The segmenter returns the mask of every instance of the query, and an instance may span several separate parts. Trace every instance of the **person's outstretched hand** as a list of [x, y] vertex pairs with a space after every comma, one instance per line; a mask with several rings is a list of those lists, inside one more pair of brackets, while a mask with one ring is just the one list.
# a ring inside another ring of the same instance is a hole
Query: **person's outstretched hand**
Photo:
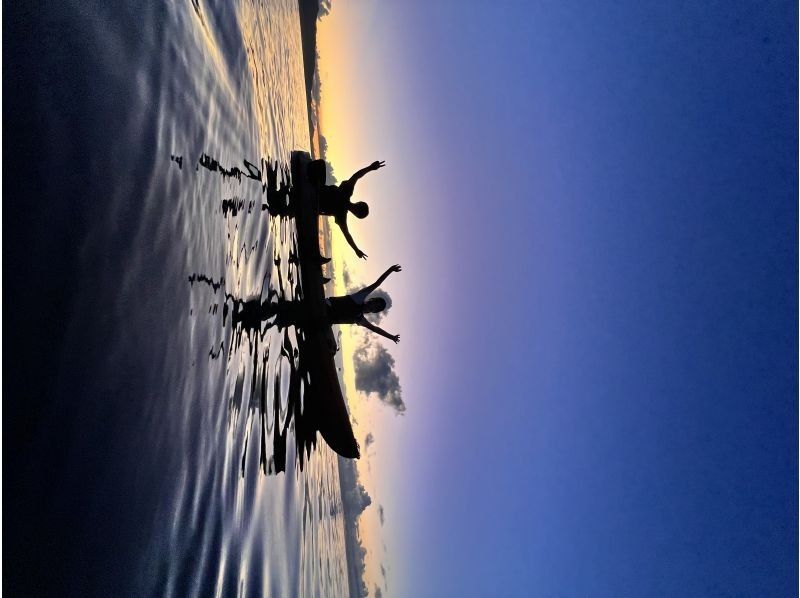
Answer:
[[356, 250], [356, 254], [359, 258], [364, 259], [366, 260], [368, 256], [364, 252], [360, 250]]
[[401, 272], [402, 269], [400, 265], [398, 264], [391, 266], [389, 270], [396, 273], [399, 272]]
[[371, 169], [376, 170], [380, 168], [385, 166], [385, 161], [376, 161], [371, 164]]
[[396, 344], [399, 343], [400, 337], [399, 335], [394, 335], [390, 337]]

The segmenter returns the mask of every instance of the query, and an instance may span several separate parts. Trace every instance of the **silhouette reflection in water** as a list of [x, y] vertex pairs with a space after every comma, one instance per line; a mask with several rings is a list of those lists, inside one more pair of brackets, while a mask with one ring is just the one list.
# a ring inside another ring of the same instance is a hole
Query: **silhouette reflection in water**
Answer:
[[[226, 354], [229, 360], [246, 340], [252, 360], [250, 407], [258, 413], [261, 438], [259, 444], [259, 466], [264, 474], [273, 474], [285, 471], [286, 463], [288, 430], [293, 429], [298, 464], [301, 470], [316, 446], [317, 438], [317, 428], [313, 418], [303, 410], [302, 398], [307, 391], [309, 381], [302, 368], [302, 359], [299, 348], [293, 346], [287, 327], [296, 323], [288, 323], [289, 315], [301, 301], [281, 299], [273, 301], [280, 293], [270, 288], [264, 301], [260, 296], [247, 299], [239, 298], [223, 290], [222, 325], [231, 327], [231, 339], [226, 351], [223, 343], [210, 349], [209, 358], [215, 360]], [[278, 362], [273, 366], [274, 376], [269, 380], [269, 347], [264, 338], [273, 330], [283, 336]], [[201, 274], [194, 274], [189, 277], [190, 283], [198, 282], [208, 285], [215, 293], [224, 287], [224, 280], [219, 281]], [[282, 397], [281, 362], [288, 365], [288, 390], [285, 394], [285, 403]], [[242, 476], [245, 471], [245, 464], [249, 441], [249, 434], [245, 439], [242, 457]], [[268, 407], [267, 392], [272, 384], [272, 409]], [[279, 320], [267, 321], [280, 312], [288, 315]], [[267, 347], [260, 356], [259, 346]], [[271, 444], [271, 457], [268, 449]]]
[[253, 200], [247, 200], [237, 197], [231, 197], [233, 198], [223, 199], [221, 206], [223, 216], [230, 216], [235, 218], [240, 212], [250, 214], [255, 206], [257, 202]]
[[[291, 178], [289, 167], [285, 164], [281, 164], [269, 158], [261, 161], [262, 169], [244, 158], [243, 162], [244, 171], [237, 166], [227, 168], [222, 165], [219, 160], [203, 152], [198, 160], [195, 171], [201, 167], [212, 172], [218, 173], [225, 179], [233, 178], [241, 183], [242, 177], [262, 183], [261, 187], [262, 193], [266, 195], [266, 203], [262, 203], [261, 210], [266, 211], [272, 216], [279, 217], [286, 217], [293, 216], [290, 201]], [[224, 216], [237, 216], [240, 211], [246, 210], [250, 214], [257, 202], [253, 200], [248, 200], [238, 197], [222, 199], [222, 211]], [[182, 168], [182, 157], [173, 155], [169, 158]], [[265, 168], [266, 180], [262, 180], [262, 172]]]
[[290, 196], [290, 176], [288, 168], [283, 164], [280, 168], [281, 178], [280, 187], [278, 184], [278, 162], [273, 164], [268, 161], [266, 165], [267, 173], [267, 182], [265, 187], [265, 191], [267, 196], [267, 203], [262, 206], [262, 210], [267, 209], [272, 216], [287, 216], [291, 215], [289, 198]]
[[202, 167], [212, 172], [217, 172], [224, 178], [234, 178], [241, 183], [242, 176], [247, 178], [261, 182], [261, 170], [256, 166], [247, 160], [243, 160], [245, 171], [235, 166], [227, 169], [221, 165], [219, 161], [207, 154], [203, 153], [199, 158], [196, 170]]

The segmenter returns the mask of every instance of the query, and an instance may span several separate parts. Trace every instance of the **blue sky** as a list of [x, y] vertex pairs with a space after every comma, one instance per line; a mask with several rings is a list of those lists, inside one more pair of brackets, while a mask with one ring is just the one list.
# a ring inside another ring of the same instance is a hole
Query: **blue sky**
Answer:
[[[394, 7], [341, 2], [369, 14], [352, 43], [363, 74], [348, 82], [377, 106], [361, 113], [362, 125], [351, 144], [391, 154], [392, 184], [370, 183], [390, 207], [371, 215], [386, 240], [369, 258], [403, 264], [407, 291], [400, 290], [392, 315], [402, 322], [398, 362], [408, 411], [400, 424], [388, 421], [381, 431], [394, 449], [384, 464], [396, 482], [387, 515], [401, 531], [394, 579], [400, 596], [674, 596], [793, 595], [797, 587], [797, 12], [791, 3], [503, 2], [492, 8], [475, 3], [413, 2]], [[408, 179], [405, 196], [397, 191], [397, 177]]]
[[[403, 338], [393, 352], [407, 410], [402, 417], [368, 398], [359, 424], [374, 434], [364, 479], [374, 503], [363, 515], [375, 522], [381, 504], [387, 521], [370, 534], [370, 591], [386, 564], [389, 595], [417, 597], [526, 596], [560, 597], [793, 596], [798, 588], [798, 199], [797, 4], [788, 2], [690, 1], [334, 0], [333, 10], [349, 14], [323, 93], [324, 128], [339, 179], [380, 158], [388, 166], [358, 182], [357, 199], [370, 201], [371, 217], [351, 227], [369, 257], [349, 272], [357, 282], [370, 282], [391, 263], [404, 267], [385, 284], [394, 304], [383, 325]], [[234, 554], [224, 512], [204, 518], [226, 494], [230, 479], [205, 466], [193, 478], [194, 447], [204, 462], [218, 454], [205, 434], [224, 411], [202, 408], [222, 380], [199, 366], [189, 370], [190, 349], [205, 360], [204, 321], [194, 307], [211, 295], [186, 284], [190, 271], [211, 269], [223, 252], [206, 230], [221, 230], [208, 177], [188, 166], [201, 141], [239, 158], [249, 97], [225, 106], [198, 41], [231, 73], [246, 65], [248, 40], [224, 26], [222, 6], [203, 0], [190, 6], [108, 7], [6, 3], [7, 43], [5, 257], [8, 366], [6, 372], [7, 587], [116, 596], [140, 584], [203, 583], [241, 556], [257, 568], [253, 583], [281, 583], [283, 573], [258, 575], [257, 551]], [[285, 49], [283, 31], [269, 56], [299, 70], [300, 54]], [[210, 549], [161, 558], [184, 538]], [[292, 549], [269, 564], [292, 572]], [[279, 28], [294, 13], [280, 10], [266, 25]], [[182, 171], [166, 160], [173, 151], [187, 158]], [[288, 514], [292, 501], [268, 506]]]

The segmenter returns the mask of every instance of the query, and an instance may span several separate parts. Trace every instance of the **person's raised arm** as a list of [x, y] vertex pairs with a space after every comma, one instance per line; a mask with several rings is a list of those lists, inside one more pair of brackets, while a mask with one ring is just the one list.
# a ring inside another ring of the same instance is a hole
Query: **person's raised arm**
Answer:
[[346, 219], [341, 220], [335, 219], [349, 245], [353, 248], [356, 254], [360, 258], [365, 259], [369, 256], [359, 249], [351, 235], [348, 228]]
[[399, 344], [400, 335], [393, 335], [387, 332], [378, 326], [371, 323], [362, 316], [361, 320], [359, 320], [358, 324], [367, 328], [373, 332], [382, 336]]
[[375, 161], [370, 165], [366, 167], [359, 170], [351, 176], [349, 180], [351, 183], [355, 183], [358, 179], [362, 178], [365, 174], [378, 169], [385, 166], [385, 161]]
[[401, 265], [397, 264], [392, 266], [385, 271], [374, 283], [362, 289], [367, 292], [366, 294], [373, 292], [391, 273], [395, 272], [399, 272], [402, 270]]

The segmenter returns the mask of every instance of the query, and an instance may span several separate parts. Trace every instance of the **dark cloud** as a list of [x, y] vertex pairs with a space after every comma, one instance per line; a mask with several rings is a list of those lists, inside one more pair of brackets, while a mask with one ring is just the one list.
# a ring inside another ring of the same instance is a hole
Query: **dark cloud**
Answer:
[[374, 442], [374, 436], [371, 432], [366, 435], [364, 445], [365, 450], [367, 450]]
[[366, 339], [354, 352], [353, 358], [356, 388], [368, 395], [376, 394], [379, 400], [396, 410], [397, 413], [402, 414], [407, 410], [403, 401], [399, 378], [394, 370], [395, 360], [383, 346], [373, 339]]
[[382, 592], [380, 587], [376, 585], [374, 594], [375, 598], [382, 598]]
[[384, 523], [384, 509], [382, 505], [379, 505], [378, 507], [379, 519], [382, 526]]
[[346, 502], [354, 517], [358, 517], [373, 501], [361, 483], [357, 483], [355, 487], [346, 492], [343, 492], [342, 496], [343, 502]]

